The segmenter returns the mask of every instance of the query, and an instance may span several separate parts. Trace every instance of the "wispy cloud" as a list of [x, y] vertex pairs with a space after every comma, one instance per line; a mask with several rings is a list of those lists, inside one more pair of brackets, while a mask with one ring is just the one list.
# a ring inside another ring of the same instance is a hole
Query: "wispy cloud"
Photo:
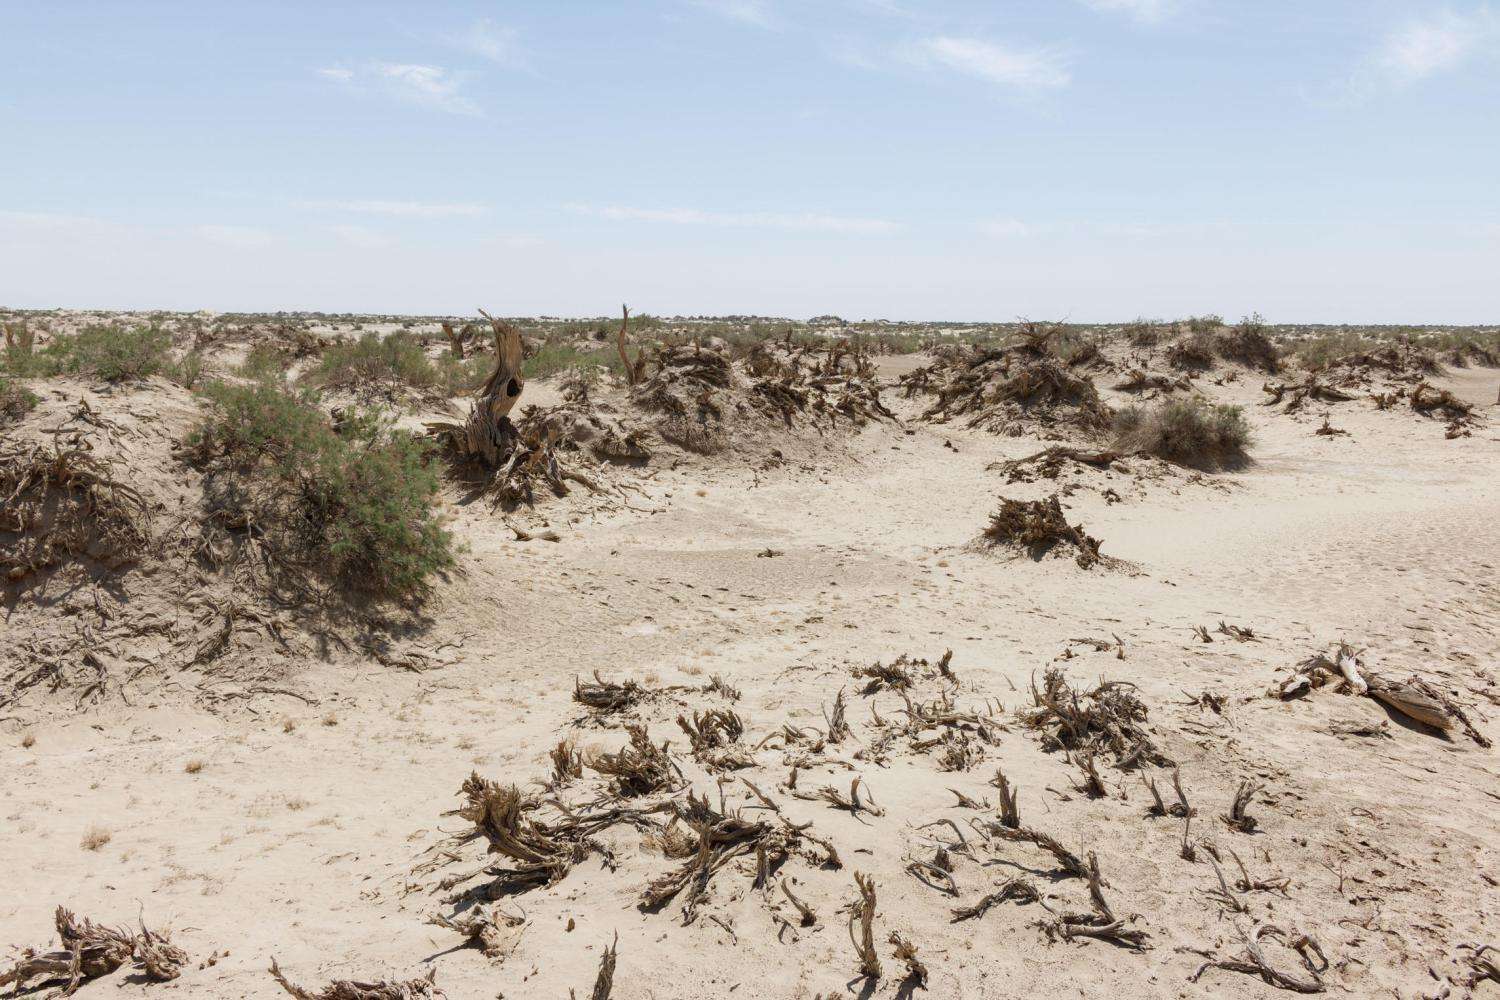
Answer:
[[1485, 6], [1467, 14], [1447, 11], [1429, 19], [1412, 21], [1389, 33], [1369, 61], [1369, 65], [1399, 84], [1409, 84], [1460, 65], [1482, 47], [1495, 41], [1500, 32], [1500, 20]]
[[267, 231], [259, 228], [239, 225], [224, 225], [211, 224], [196, 226], [195, 231], [198, 236], [210, 242], [223, 246], [238, 249], [260, 249], [273, 243], [273, 236]]
[[444, 67], [411, 63], [372, 62], [356, 67], [342, 65], [317, 68], [318, 75], [339, 85], [353, 89], [375, 89], [403, 102], [432, 108], [443, 112], [465, 115], [478, 115], [482, 112], [476, 103], [461, 92], [463, 79]]
[[1058, 50], [1049, 48], [1024, 48], [972, 37], [936, 36], [922, 40], [904, 51], [908, 60], [919, 65], [937, 66], [1005, 86], [1028, 90], [1053, 89], [1067, 86], [1072, 81], [1067, 56]]
[[774, 28], [777, 22], [768, 0], [687, 0], [692, 6], [708, 10], [732, 21], [763, 28]]
[[1182, 4], [1177, 0], [1081, 0], [1085, 5], [1097, 11], [1123, 14], [1139, 22], [1150, 23], [1162, 21], [1179, 9]]
[[501, 25], [487, 18], [476, 21], [463, 33], [449, 37], [448, 42], [456, 47], [478, 55], [493, 63], [515, 68], [526, 65], [525, 54], [520, 44], [519, 33], [516, 29]]
[[855, 235], [885, 235], [899, 231], [899, 224], [880, 219], [836, 216], [816, 213], [733, 213], [709, 212], [691, 209], [667, 209], [571, 204], [566, 207], [572, 212], [613, 221], [713, 227], [833, 233]]
[[1406, 88], [1443, 73], [1454, 71], [1478, 55], [1500, 51], [1500, 17], [1486, 4], [1461, 12], [1450, 9], [1422, 18], [1410, 20], [1391, 29], [1358, 60], [1350, 71], [1322, 94], [1308, 95], [1316, 103], [1334, 104], [1357, 103], [1384, 92]]
[[342, 242], [358, 249], [388, 249], [396, 243], [390, 236], [365, 226], [345, 224], [341, 224], [328, 227], [329, 231]]
[[1034, 227], [1024, 222], [1014, 219], [994, 219], [981, 222], [977, 225], [978, 230], [985, 235], [997, 238], [1016, 238], [1029, 236], [1033, 233]]
[[373, 215], [420, 218], [470, 217], [482, 215], [489, 211], [488, 206], [475, 203], [440, 203], [402, 200], [305, 200], [296, 203], [299, 208], [311, 210], [343, 212]]

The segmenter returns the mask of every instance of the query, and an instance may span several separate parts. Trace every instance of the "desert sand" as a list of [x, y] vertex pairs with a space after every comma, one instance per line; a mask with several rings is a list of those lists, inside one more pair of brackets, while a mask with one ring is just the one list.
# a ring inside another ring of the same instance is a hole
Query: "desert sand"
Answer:
[[[1267, 961], [1297, 983], [1359, 997], [1500, 996], [1475, 953], [1500, 939], [1500, 778], [1494, 753], [1457, 727], [1445, 734], [1332, 684], [1287, 700], [1273, 694], [1303, 660], [1349, 642], [1365, 675], [1425, 678], [1461, 704], [1481, 736], [1493, 738], [1500, 639], [1500, 435], [1496, 368], [1449, 368], [1429, 381], [1475, 406], [1469, 437], [1445, 438], [1443, 422], [1361, 399], [1289, 412], [1264, 404], [1263, 375], [1195, 379], [1192, 392], [1243, 408], [1254, 438], [1250, 465], [1211, 473], [1127, 459], [1123, 471], [1071, 466], [1056, 480], [1011, 483], [997, 466], [1051, 442], [921, 418], [930, 400], [901, 393], [896, 380], [932, 359], [920, 353], [876, 358], [882, 400], [895, 416], [819, 433], [762, 425], [747, 446], [707, 457], [662, 447], [644, 467], [613, 470], [604, 499], [580, 489], [505, 513], [446, 489], [444, 515], [465, 551], [403, 628], [383, 635], [287, 627], [282, 645], [253, 623], [231, 623], [228, 652], [203, 665], [183, 661], [217, 613], [158, 541], [151, 556], [114, 574], [31, 578], [8, 590], [0, 653], [0, 947], [51, 947], [58, 904], [105, 924], [165, 928], [190, 959], [166, 985], [123, 969], [79, 988], [78, 996], [268, 998], [284, 995], [267, 966], [314, 991], [331, 981], [434, 978], [450, 998], [590, 996], [605, 949], [617, 942], [614, 998], [910, 996], [1275, 997], [1287, 990], [1242, 964], [1257, 928]], [[694, 862], [693, 832], [666, 810], [602, 828], [557, 881], [498, 898], [495, 957], [431, 919], [472, 913], [485, 865], [506, 866], [458, 811], [470, 773], [578, 811], [705, 798], [710, 810], [780, 830], [793, 844], [762, 886], [752, 850], [650, 911], [640, 906], [651, 883]], [[82, 398], [116, 423], [114, 450], [153, 502], [160, 531], [196, 500], [171, 450], [198, 417], [194, 394], [159, 377], [107, 387], [69, 377], [32, 381], [38, 409], [3, 432], [14, 441], [68, 421]], [[1082, 761], [1024, 720], [1051, 668], [1081, 694], [1102, 681], [1129, 682], [1160, 764], [1096, 759], [1102, 795], [1091, 797]], [[975, 544], [1000, 496], [1037, 500], [1054, 492], [1107, 558], [1094, 567]], [[625, 744], [625, 722], [642, 723], [682, 770], [678, 787], [627, 800], [592, 768], [554, 788], [551, 749], [568, 739], [587, 757]], [[1047, 834], [1100, 874], [1107, 908], [1134, 941], [1068, 933], [1067, 914], [1099, 915], [1087, 882], [1043, 849], [1002, 833], [997, 769], [1015, 789], [1021, 826]], [[714, 709], [737, 714], [749, 767], [715, 769], [694, 755], [677, 717]], [[91, 636], [104, 691], [79, 686], [75, 653], [61, 682], [15, 688], [61, 634]], [[916, 706], [940, 702], [981, 722], [912, 734], [902, 692], [855, 671], [906, 662]], [[861, 975], [856, 872], [873, 880], [872, 938], [882, 975]], [[595, 676], [644, 691], [619, 712], [595, 711], [574, 697]], [[953, 915], [1017, 879], [1026, 889], [965, 921]], [[523, 403], [558, 403], [558, 377], [529, 380]], [[1247, 781], [1253, 830], [1225, 821]], [[849, 734], [833, 742], [828, 715], [842, 690]], [[916, 947], [926, 985], [896, 953], [893, 933]], [[818, 797], [860, 779], [855, 810]], [[1148, 778], [1162, 791], [1170, 815], [1152, 815]], [[1193, 815], [1175, 805], [1173, 762]], [[1097, 375], [1107, 405], [1130, 401]], [[816, 914], [806, 925], [782, 884]], [[794, 832], [803, 823], [839, 857]]]

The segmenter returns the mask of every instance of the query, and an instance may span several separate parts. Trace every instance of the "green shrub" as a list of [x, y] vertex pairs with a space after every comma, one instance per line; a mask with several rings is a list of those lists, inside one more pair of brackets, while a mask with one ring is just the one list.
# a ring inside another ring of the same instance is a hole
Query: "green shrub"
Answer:
[[391, 396], [403, 388], [422, 390], [436, 386], [439, 381], [438, 372], [426, 356], [418, 339], [410, 333], [398, 332], [382, 337], [375, 333], [363, 333], [355, 342], [332, 345], [324, 354], [319, 365], [305, 376], [308, 382], [323, 388], [354, 391], [381, 387]]
[[478, 354], [461, 360], [449, 354], [443, 354], [435, 363], [440, 388], [445, 396], [467, 395], [481, 386], [494, 367], [494, 354]]
[[1218, 332], [1224, 325], [1222, 317], [1216, 314], [1206, 314], [1206, 315], [1188, 318], [1185, 322], [1189, 333], [1198, 334], [1206, 333], [1211, 334]]
[[287, 366], [283, 354], [275, 345], [263, 341], [251, 348], [244, 359], [236, 368], [236, 372], [244, 377], [259, 381], [278, 379]]
[[195, 388], [202, 374], [203, 361], [201, 353], [195, 350], [189, 352], [178, 362], [172, 367], [172, 379], [189, 390]]
[[423, 442], [372, 412], [353, 413], [334, 423], [323, 413], [314, 394], [264, 380], [245, 385], [211, 384], [204, 390], [212, 409], [187, 440], [189, 458], [204, 469], [210, 523], [237, 525], [257, 536], [278, 567], [328, 579], [354, 592], [389, 598], [419, 597], [429, 589], [433, 576], [453, 565], [453, 541], [433, 511], [439, 486], [436, 473], [426, 466]]
[[1247, 450], [1251, 442], [1251, 434], [1240, 406], [1211, 405], [1197, 398], [1165, 402], [1153, 408], [1128, 406], [1118, 411], [1114, 419], [1115, 447], [1123, 451], [1149, 454], [1177, 464], [1198, 468], [1211, 469], [1240, 466], [1249, 460]]
[[[569, 343], [543, 342], [533, 354], [523, 364], [523, 377], [530, 379], [540, 379], [571, 368], [584, 368], [594, 366], [602, 366], [617, 374], [623, 374], [623, 368], [616, 345], [602, 342], [598, 349], [581, 349]], [[633, 357], [639, 348], [638, 342], [626, 341]]]
[[0, 421], [8, 421], [21, 418], [38, 404], [38, 398], [19, 382], [4, 375], [0, 375]]
[[175, 368], [170, 352], [172, 341], [170, 333], [158, 327], [127, 328], [111, 325], [85, 327], [80, 333], [59, 336], [40, 353], [43, 374], [83, 374], [109, 382], [172, 374]]
[[1291, 353], [1302, 367], [1312, 370], [1319, 370], [1340, 358], [1353, 354], [1371, 351], [1381, 346], [1380, 342], [1370, 339], [1355, 331], [1340, 331], [1335, 333], [1327, 333], [1297, 341], [1291, 348]]
[[1153, 347], [1159, 342], [1162, 336], [1162, 328], [1160, 323], [1143, 319], [1139, 319], [1125, 326], [1124, 333], [1128, 343], [1136, 347]]
[[1280, 353], [1268, 334], [1266, 325], [1259, 313], [1246, 317], [1228, 332], [1218, 337], [1215, 343], [1219, 354], [1226, 359], [1246, 364], [1269, 373], [1275, 373], [1280, 370]]

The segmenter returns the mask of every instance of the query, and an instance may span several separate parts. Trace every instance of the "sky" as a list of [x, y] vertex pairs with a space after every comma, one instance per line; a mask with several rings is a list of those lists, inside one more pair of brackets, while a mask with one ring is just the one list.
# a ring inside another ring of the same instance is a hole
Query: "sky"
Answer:
[[642, 313], [997, 321], [1025, 318], [1089, 322], [1259, 312], [1272, 322], [1500, 323], [1500, 4], [1354, 0], [551, 0], [444, 3], [0, 0], [0, 306], [432, 313], [606, 315], [626, 302]]

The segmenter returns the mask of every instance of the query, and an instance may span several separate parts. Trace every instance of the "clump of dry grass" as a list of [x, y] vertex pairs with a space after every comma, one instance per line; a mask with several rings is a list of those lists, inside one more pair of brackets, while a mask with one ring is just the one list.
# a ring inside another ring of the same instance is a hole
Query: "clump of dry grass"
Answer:
[[1151, 455], [1179, 465], [1207, 469], [1233, 468], [1246, 464], [1252, 437], [1242, 410], [1235, 406], [1213, 405], [1194, 399], [1165, 401], [1153, 408], [1130, 406], [1119, 411], [1114, 420], [1115, 446], [1117, 450]]
[[80, 846], [86, 851], [98, 851], [112, 841], [112, 833], [108, 828], [98, 824], [91, 824], [84, 832], [80, 841]]
[[184, 768], [185, 773], [195, 775], [201, 772], [204, 766], [204, 762], [200, 759], [190, 759], [185, 765]]
[[991, 546], [1003, 544], [1026, 549], [1033, 559], [1039, 560], [1059, 545], [1069, 546], [1076, 550], [1075, 560], [1080, 567], [1088, 568], [1100, 561], [1100, 541], [1086, 534], [1081, 525], [1069, 525], [1063, 515], [1059, 498], [1055, 494], [1044, 500], [1022, 501], [1002, 497], [1000, 509], [991, 515], [990, 523], [983, 533], [983, 540]]

